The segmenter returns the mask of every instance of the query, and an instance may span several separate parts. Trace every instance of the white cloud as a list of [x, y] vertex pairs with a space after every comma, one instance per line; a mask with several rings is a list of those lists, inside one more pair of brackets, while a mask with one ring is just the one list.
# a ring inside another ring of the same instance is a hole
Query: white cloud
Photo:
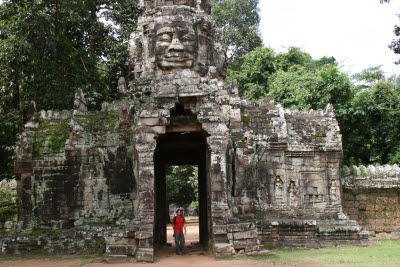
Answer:
[[260, 27], [265, 45], [272, 47], [277, 51], [283, 51], [290, 46], [296, 46], [301, 47], [315, 58], [319, 58], [323, 56], [334, 56], [343, 66], [342, 70], [354, 73], [371, 66], [382, 65], [386, 72], [400, 74], [400, 67], [393, 63], [400, 55], [396, 55], [387, 47], [395, 37], [393, 30], [395, 24], [400, 24], [400, 19], [395, 15], [400, 12], [400, 1], [393, 0], [388, 4], [380, 4], [380, 0], [260, 0], [261, 14], [261, 23]]

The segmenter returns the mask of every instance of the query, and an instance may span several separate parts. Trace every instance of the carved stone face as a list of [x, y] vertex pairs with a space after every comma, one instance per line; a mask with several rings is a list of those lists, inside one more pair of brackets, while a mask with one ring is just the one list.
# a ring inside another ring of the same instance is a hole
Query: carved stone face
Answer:
[[157, 64], [163, 69], [183, 69], [192, 67], [195, 59], [198, 45], [198, 41], [193, 26], [181, 23], [178, 25], [160, 25], [156, 27], [155, 46], [155, 53]]

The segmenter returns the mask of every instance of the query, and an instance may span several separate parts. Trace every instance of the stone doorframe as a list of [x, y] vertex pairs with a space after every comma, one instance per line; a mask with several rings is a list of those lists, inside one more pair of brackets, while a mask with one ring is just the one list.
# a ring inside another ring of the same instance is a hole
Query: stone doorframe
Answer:
[[[134, 227], [135, 237], [139, 239], [138, 246], [137, 257], [139, 260], [142, 254], [147, 254], [154, 252], [153, 245], [153, 229], [155, 221], [155, 208], [154, 180], [155, 172], [154, 155], [157, 144], [157, 138], [167, 132], [167, 126], [170, 120], [170, 110], [174, 107], [175, 103], [168, 109], [158, 110], [145, 110], [141, 113], [139, 122], [135, 132], [135, 151], [137, 162], [136, 164], [138, 181], [138, 192], [137, 215], [131, 227]], [[211, 248], [215, 241], [213, 230], [214, 226], [228, 223], [230, 215], [228, 204], [227, 173], [227, 166], [226, 157], [229, 144], [229, 129], [221, 119], [215, 119], [215, 114], [208, 113], [208, 116], [199, 116], [201, 109], [201, 104], [195, 103], [197, 109], [194, 111], [190, 109], [196, 116], [201, 125], [203, 131], [205, 131], [210, 135], [205, 139], [209, 150], [209, 166], [207, 176], [210, 182], [208, 196], [210, 202], [209, 231], [209, 245]], [[214, 113], [218, 113], [219, 107], [214, 107]]]

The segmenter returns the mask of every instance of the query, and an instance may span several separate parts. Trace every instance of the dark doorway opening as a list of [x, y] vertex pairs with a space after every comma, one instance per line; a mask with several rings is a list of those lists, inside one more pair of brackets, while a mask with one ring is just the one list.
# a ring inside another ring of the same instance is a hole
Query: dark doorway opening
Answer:
[[[210, 212], [209, 197], [207, 193], [209, 188], [208, 170], [209, 152], [207, 145], [206, 138], [207, 134], [203, 131], [198, 131], [194, 132], [173, 132], [167, 133], [159, 137], [157, 141], [157, 145], [154, 156], [155, 176], [154, 186], [155, 188], [155, 211], [154, 240], [155, 248], [162, 246], [167, 244], [167, 225], [170, 221], [169, 212], [169, 204], [167, 200], [166, 169], [170, 166], [197, 165], [198, 169], [198, 192], [199, 214], [199, 241], [204, 246], [208, 245], [209, 238]], [[185, 192], [180, 193], [185, 194]]]

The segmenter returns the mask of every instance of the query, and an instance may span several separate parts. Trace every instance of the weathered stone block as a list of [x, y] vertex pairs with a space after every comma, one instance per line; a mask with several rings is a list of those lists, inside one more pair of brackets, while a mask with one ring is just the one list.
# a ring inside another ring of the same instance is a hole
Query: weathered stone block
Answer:
[[226, 234], [227, 232], [227, 226], [225, 225], [214, 225], [213, 228], [213, 233], [216, 234]]
[[154, 262], [154, 250], [151, 248], [140, 248], [137, 250], [136, 257], [137, 261], [142, 262]]
[[237, 224], [231, 224], [227, 225], [227, 231], [230, 232], [241, 232], [248, 231], [250, 229], [251, 225], [250, 223], [241, 223]]
[[137, 250], [137, 246], [123, 245], [110, 245], [106, 247], [106, 252], [111, 255], [124, 255], [133, 256], [135, 255]]
[[235, 240], [246, 239], [257, 238], [258, 236], [257, 231], [248, 231], [246, 232], [235, 232], [233, 233], [233, 237]]
[[151, 238], [147, 238], [149, 239], [143, 239], [139, 240], [139, 247], [142, 248], [153, 248], [153, 239]]
[[105, 257], [105, 261], [109, 264], [125, 263], [128, 262], [128, 256], [126, 255], [109, 255]]
[[218, 243], [214, 244], [214, 252], [217, 253], [231, 253], [232, 249], [232, 246], [228, 243]]
[[365, 194], [360, 194], [356, 196], [356, 200], [359, 201], [366, 201], [367, 199], [367, 195]]
[[153, 232], [145, 232], [139, 231], [141, 232], [136, 232], [135, 234], [135, 238], [140, 240], [141, 239], [148, 239], [153, 237]]

